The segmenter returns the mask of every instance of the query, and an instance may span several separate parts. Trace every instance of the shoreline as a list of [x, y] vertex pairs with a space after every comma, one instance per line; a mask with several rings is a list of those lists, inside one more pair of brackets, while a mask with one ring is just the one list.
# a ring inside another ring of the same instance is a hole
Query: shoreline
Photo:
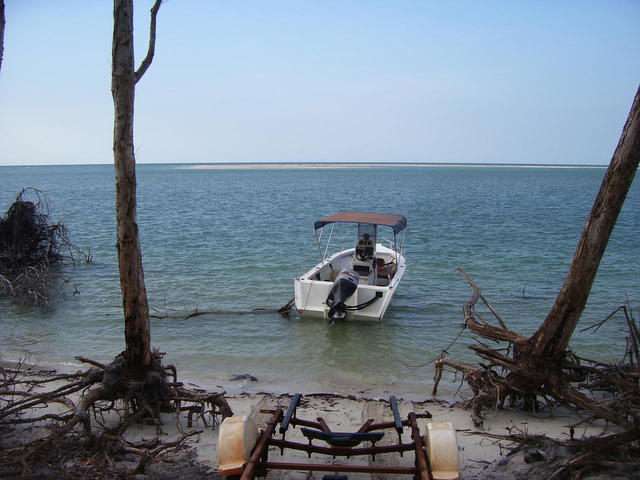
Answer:
[[[177, 368], [179, 382], [209, 390], [223, 390], [230, 395], [285, 395], [299, 393], [306, 395], [327, 395], [352, 396], [374, 400], [384, 400], [393, 395], [406, 401], [419, 402], [431, 401], [453, 403], [467, 400], [470, 396], [470, 388], [466, 385], [461, 385], [459, 379], [443, 377], [440, 383], [437, 396], [431, 395], [432, 383], [426, 384], [391, 383], [385, 384], [376, 382], [375, 379], [363, 380], [356, 384], [334, 378], [322, 381], [312, 381], [300, 382], [299, 379], [266, 378], [252, 371], [242, 371], [212, 374], [187, 368], [167, 355], [165, 363], [174, 364]], [[70, 374], [86, 369], [86, 365], [73, 358], [63, 361], [42, 361], [33, 356], [23, 358], [9, 357], [4, 354], [0, 356], [0, 366], [15, 368], [19, 363], [36, 371]], [[91, 358], [109, 364], [110, 358]]]
[[[543, 470], [551, 468], [559, 459], [551, 456], [544, 461], [529, 462], [525, 457], [532, 447], [507, 456], [514, 441], [497, 437], [523, 433], [531, 437], [541, 435], [560, 440], [569, 438], [569, 425], [580, 419], [566, 412], [542, 413], [533, 414], [514, 410], [495, 410], [486, 413], [482, 428], [475, 427], [471, 415], [471, 411], [445, 401], [433, 400], [413, 401], [398, 399], [398, 405], [401, 417], [406, 419], [410, 411], [419, 414], [431, 413], [432, 419], [418, 418], [418, 425], [421, 435], [425, 434], [428, 422], [451, 422], [456, 430], [462, 477], [466, 480], [504, 480], [516, 478], [544, 478]], [[304, 394], [296, 416], [310, 421], [321, 417], [333, 431], [354, 432], [370, 419], [380, 422], [393, 421], [393, 416], [388, 399], [379, 399], [332, 393]], [[235, 415], [252, 417], [258, 427], [265, 427], [272, 416], [263, 410], [287, 409], [293, 395], [289, 393], [278, 394], [264, 393], [224, 394]], [[187, 443], [195, 459], [211, 473], [188, 477], [199, 480], [223, 477], [211, 474], [217, 471], [217, 456], [219, 428], [204, 428], [199, 422], [191, 428], [202, 431]], [[180, 422], [184, 427], [177, 427], [175, 414], [163, 413], [161, 417], [161, 427], [152, 423], [132, 424], [126, 432], [127, 440], [135, 442], [152, 438], [158, 434], [166, 441], [174, 440], [184, 433], [185, 417]], [[413, 467], [413, 453], [402, 456], [395, 454], [381, 454], [374, 459], [366, 456], [340, 457], [338, 464]], [[274, 460], [298, 463], [335, 463], [330, 456], [315, 456], [310, 460], [304, 451], [287, 450], [282, 458], [279, 451], [274, 450], [271, 454]], [[19, 428], [11, 434], [12, 441], [31, 440], [38, 430], [44, 435], [48, 430], [43, 423], [33, 427]], [[290, 480], [320, 480], [323, 476], [301, 471], [288, 471], [285, 477]], [[599, 434], [602, 430], [601, 425], [576, 427], [576, 437]], [[289, 441], [308, 443], [298, 427], [286, 434]], [[194, 467], [190, 460], [177, 460], [173, 468], [183, 472]], [[375, 480], [381, 478], [374, 475], [361, 474], [353, 478]], [[276, 480], [284, 477], [275, 471], [266, 478]], [[394, 442], [396, 437], [394, 432], [382, 444]], [[405, 429], [402, 437], [406, 442], [410, 437], [410, 430]], [[44, 413], [39, 411], [24, 412], [26, 416]], [[45, 388], [49, 391], [55, 389], [59, 381]], [[126, 462], [116, 467], [131, 468], [131, 463]], [[163, 470], [165, 464], [161, 463], [157, 468]], [[74, 402], [78, 401], [78, 396], [74, 394]], [[393, 476], [384, 478], [407, 478]]]
[[[448, 384], [443, 377], [436, 396], [431, 395], [432, 385], [427, 385], [423, 393], [411, 392], [389, 385], [373, 387], [371, 381], [345, 388], [312, 382], [306, 384], [273, 382], [259, 380], [249, 373], [242, 373], [224, 378], [207, 378], [203, 375], [185, 374], [179, 365], [169, 362], [177, 367], [177, 378], [178, 382], [200, 389], [213, 391], [222, 390], [231, 397], [241, 396], [272, 396], [277, 397], [290, 396], [299, 393], [305, 396], [332, 396], [345, 399], [356, 398], [369, 401], [387, 401], [392, 394], [400, 400], [417, 404], [428, 403], [435, 403], [451, 405], [468, 400], [465, 394], [471, 391], [458, 382]], [[0, 367], [10, 369], [29, 371], [38, 378], [53, 375], [74, 374], [88, 369], [90, 365], [75, 359], [59, 363], [34, 361], [33, 357], [28, 356], [18, 359], [8, 358], [0, 353]], [[110, 360], [90, 358], [101, 363], [108, 364]], [[456, 388], [446, 388], [453, 385]]]
[[[557, 468], [558, 463], [566, 459], [566, 452], [559, 456], [556, 448], [548, 455], [541, 453], [543, 460], [529, 461], [526, 456], [532, 449], [540, 453], [544, 447], [528, 447], [507, 455], [515, 441], [503, 438], [513, 434], [523, 434], [532, 438], [541, 434], [556, 440], [567, 440], [571, 434], [569, 426], [578, 424], [582, 418], [573, 413], [560, 409], [544, 412], [524, 412], [517, 410], [494, 410], [486, 412], [482, 428], [474, 425], [470, 410], [444, 400], [428, 399], [417, 401], [398, 398], [400, 417], [406, 418], [410, 412], [431, 414], [432, 419], [418, 418], [419, 431], [425, 435], [427, 422], [451, 422], [456, 430], [462, 477], [466, 480], [504, 480], [516, 478], [545, 478], [548, 469]], [[388, 398], [369, 398], [365, 396], [336, 393], [309, 393], [304, 395], [297, 412], [300, 418], [311, 420], [321, 417], [333, 431], [356, 431], [370, 419], [380, 422], [392, 421], [393, 417]], [[287, 409], [293, 393], [243, 392], [225, 395], [234, 416], [251, 416], [259, 427], [265, 427], [271, 417], [262, 410]], [[202, 432], [188, 442], [197, 461], [213, 472], [217, 471], [218, 429], [197, 424], [192, 427]], [[125, 437], [133, 442], [151, 438], [159, 434], [166, 440], [176, 439], [184, 432], [182, 427], [177, 426], [175, 414], [165, 412], [161, 417], [161, 428], [154, 424], [132, 424]], [[413, 455], [382, 454], [375, 459], [359, 456], [338, 460], [342, 464], [367, 465], [413, 466]], [[284, 457], [273, 450], [274, 460], [309, 464], [306, 452], [287, 450]], [[601, 423], [576, 426], [574, 434], [576, 438], [601, 434], [606, 427]], [[29, 440], [36, 431], [48, 431], [43, 423], [33, 427], [19, 428], [11, 436], [14, 441]], [[286, 474], [288, 480], [318, 480], [323, 477], [300, 471], [293, 471]], [[307, 443], [297, 427], [286, 436], [290, 440]], [[312, 463], [333, 463], [331, 457], [313, 456]], [[63, 379], [44, 386], [45, 391], [52, 391], [59, 387]], [[44, 377], [53, 373], [42, 369], [34, 373], [36, 377]], [[204, 474], [190, 478], [201, 480], [221, 477]], [[188, 461], [181, 461], [176, 468], [183, 469], [193, 467]], [[376, 480], [380, 477], [361, 474], [357, 479]], [[23, 412], [25, 416], [44, 413], [40, 409]], [[410, 431], [404, 430], [403, 439], [410, 438]], [[283, 477], [277, 474], [266, 477], [275, 480]], [[73, 401], [78, 402], [79, 394], [72, 394]], [[12, 363], [5, 360], [0, 363], [6, 366]], [[47, 410], [59, 408], [49, 404]], [[391, 435], [388, 440], [393, 442], [396, 435]], [[179, 421], [184, 425], [186, 417]], [[395, 476], [386, 478], [402, 478]]]

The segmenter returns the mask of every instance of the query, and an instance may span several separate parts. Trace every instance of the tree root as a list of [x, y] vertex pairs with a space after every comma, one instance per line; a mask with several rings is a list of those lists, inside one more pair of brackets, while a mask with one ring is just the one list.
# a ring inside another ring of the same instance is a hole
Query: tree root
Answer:
[[[124, 439], [126, 431], [131, 424], [146, 419], [160, 424], [161, 413], [172, 413], [179, 428], [181, 415], [187, 418], [187, 427], [191, 429], [199, 421], [206, 427], [215, 427], [221, 419], [233, 414], [222, 392], [186, 389], [178, 380], [175, 366], [163, 367], [160, 363], [162, 355], [155, 350], [153, 364], [142, 379], [130, 379], [121, 355], [108, 365], [77, 356], [77, 359], [93, 367], [85, 371], [70, 375], [36, 376], [33, 370], [17, 368], [12, 369], [0, 367], [0, 429], [14, 429], [28, 425], [47, 426], [51, 430], [44, 437], [19, 445], [19, 456], [14, 448], [0, 448], [0, 471], [17, 469], [27, 473], [31, 461], [48, 453], [55, 446], [63, 445], [72, 438], [84, 439], [87, 446], [101, 445], [95, 455], [104, 457], [99, 461], [108, 463], [110, 455], [117, 453], [134, 454], [139, 458], [132, 474], [141, 473], [158, 456], [167, 451], [180, 448], [186, 440], [203, 431], [185, 431], [178, 440], [168, 443], [157, 440], [153, 442], [132, 443]], [[55, 412], [48, 411], [52, 404], [60, 405]], [[35, 409], [45, 409], [42, 415], [34, 414]], [[105, 421], [105, 415], [114, 413], [117, 417], [114, 424], [113, 414]], [[58, 382], [63, 385], [51, 389], [52, 382]]]
[[[624, 451], [640, 463], [640, 450], [634, 446], [640, 441], [640, 346], [639, 328], [626, 307], [621, 307], [613, 313], [623, 313], [628, 330], [628, 347], [620, 364], [611, 365], [578, 357], [568, 350], [562, 358], [539, 357], [535, 353], [533, 341], [509, 330], [494, 310], [490, 308], [500, 326], [491, 325], [480, 318], [474, 308], [479, 299], [484, 301], [477, 284], [460, 268], [472, 289], [472, 298], [464, 305], [465, 326], [480, 337], [500, 342], [497, 349], [481, 343], [469, 346], [483, 361], [480, 366], [463, 364], [446, 359], [446, 352], [436, 361], [433, 394], [435, 395], [445, 367], [463, 373], [463, 379], [471, 388], [473, 397], [464, 404], [471, 409], [475, 426], [482, 427], [483, 411], [509, 406], [530, 409], [538, 409], [548, 406], [562, 405], [586, 415], [588, 420], [602, 419], [618, 427], [622, 432], [612, 436], [576, 441], [567, 445], [578, 452], [558, 472], [556, 478], [566, 478], [583, 468], [591, 469], [607, 464], [615, 446], [625, 445]], [[602, 322], [593, 327], [599, 328]]]
[[[74, 263], [78, 255], [83, 256], [86, 262], [91, 262], [91, 255], [82, 251], [70, 241], [67, 230], [62, 223], [49, 223], [49, 210], [44, 193], [34, 188], [25, 188], [18, 195], [4, 217], [0, 217], [0, 295], [11, 296], [44, 306], [48, 305], [51, 294], [64, 278], [56, 271], [55, 266], [63, 262]], [[26, 197], [33, 197], [29, 201]]]

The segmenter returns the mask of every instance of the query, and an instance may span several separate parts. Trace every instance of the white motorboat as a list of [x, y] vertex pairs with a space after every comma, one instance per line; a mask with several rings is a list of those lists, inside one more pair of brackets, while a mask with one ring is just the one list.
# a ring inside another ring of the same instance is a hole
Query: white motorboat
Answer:
[[[322, 260], [314, 267], [294, 280], [295, 307], [302, 316], [328, 319], [331, 323], [340, 320], [382, 320], [406, 268], [406, 259], [403, 251], [404, 233], [407, 223], [406, 217], [399, 215], [352, 212], [342, 212], [314, 222], [316, 241], [320, 248]], [[345, 249], [327, 256], [334, 229], [338, 223], [357, 224], [357, 234], [354, 247]], [[386, 242], [378, 238], [378, 226], [393, 233], [393, 237]], [[322, 254], [322, 238], [325, 228], [330, 226], [330, 234]]]

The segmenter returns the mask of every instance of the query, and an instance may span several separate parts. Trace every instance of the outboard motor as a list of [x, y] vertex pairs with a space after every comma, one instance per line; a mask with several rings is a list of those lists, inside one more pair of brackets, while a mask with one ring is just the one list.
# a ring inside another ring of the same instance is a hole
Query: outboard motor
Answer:
[[345, 318], [346, 314], [346, 310], [345, 301], [356, 291], [359, 281], [359, 275], [353, 270], [344, 269], [339, 273], [327, 298], [326, 303], [329, 307], [329, 317], [331, 324], [337, 320], [341, 320]]

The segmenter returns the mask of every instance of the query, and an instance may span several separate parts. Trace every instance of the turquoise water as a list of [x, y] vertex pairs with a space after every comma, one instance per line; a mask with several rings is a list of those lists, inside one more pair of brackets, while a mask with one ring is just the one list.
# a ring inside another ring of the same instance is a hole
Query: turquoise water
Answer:
[[[605, 168], [397, 167], [340, 169], [198, 170], [176, 165], [139, 165], [138, 170], [139, 223], [149, 301], [155, 315], [172, 317], [151, 320], [153, 345], [166, 353], [165, 362], [177, 364], [182, 379], [210, 387], [221, 386], [231, 391], [338, 391], [382, 395], [388, 392], [417, 397], [430, 395], [433, 367], [408, 367], [429, 362], [456, 336], [470, 289], [456, 269], [461, 266], [471, 275], [510, 328], [527, 335], [533, 333], [551, 307], [565, 275], [585, 221], [605, 172]], [[113, 166], [0, 167], [0, 208], [5, 212], [21, 188], [32, 185], [47, 193], [55, 219], [63, 219], [75, 244], [92, 250], [93, 263], [64, 268], [69, 282], [48, 310], [19, 305], [8, 299], [0, 300], [0, 343], [3, 358], [14, 359], [30, 353], [33, 360], [67, 369], [75, 367], [75, 354], [106, 362], [123, 349], [123, 325], [115, 247], [114, 192]], [[255, 308], [279, 308], [293, 296], [293, 278], [318, 261], [319, 253], [313, 241], [313, 221], [344, 209], [404, 214], [408, 219], [406, 242], [408, 269], [383, 323], [329, 325], [322, 322], [250, 311]], [[601, 320], [628, 299], [636, 312], [640, 302], [640, 188], [636, 180], [611, 238], [579, 330]], [[622, 318], [613, 318], [597, 334], [576, 332], [572, 346], [581, 356], [618, 360], [626, 342]], [[450, 350], [450, 358], [477, 361], [466, 347], [474, 341], [466, 332]], [[249, 373], [259, 381], [231, 381], [230, 376]], [[184, 315], [197, 310], [211, 313], [183, 320]]]

